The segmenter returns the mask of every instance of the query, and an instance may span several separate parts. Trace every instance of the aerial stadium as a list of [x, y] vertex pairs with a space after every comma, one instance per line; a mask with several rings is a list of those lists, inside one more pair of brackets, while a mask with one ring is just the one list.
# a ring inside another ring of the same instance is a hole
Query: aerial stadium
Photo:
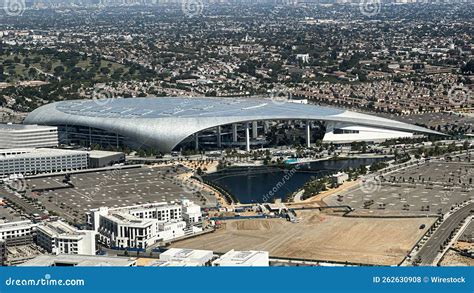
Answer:
[[255, 146], [264, 146], [265, 135], [278, 123], [292, 127], [296, 125], [301, 128], [304, 144], [309, 147], [313, 139], [312, 132], [323, 124], [324, 129], [322, 142], [347, 143], [358, 141], [376, 142], [394, 138], [409, 137], [415, 134], [441, 134], [433, 130], [392, 120], [335, 108], [325, 107], [304, 103], [296, 100], [278, 101], [270, 99], [244, 98], [200, 98], [178, 97], [148, 97], [146, 98], [128, 98], [100, 100], [78, 100], [57, 102], [40, 107], [29, 114], [23, 123], [57, 126], [62, 143], [77, 143], [82, 145], [105, 144], [116, 146], [147, 147], [166, 153], [188, 146], [198, 149], [210, 146], [219, 148], [240, 146], [248, 151]]

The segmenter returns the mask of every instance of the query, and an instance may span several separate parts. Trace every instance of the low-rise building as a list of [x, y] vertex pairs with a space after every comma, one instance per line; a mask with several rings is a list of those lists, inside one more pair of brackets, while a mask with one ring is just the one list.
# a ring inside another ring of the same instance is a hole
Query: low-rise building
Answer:
[[[171, 222], [163, 222], [158, 224], [158, 232], [157, 234], [158, 240], [165, 241], [172, 240], [181, 237], [185, 236], [187, 234], [192, 234], [199, 231], [195, 231], [191, 228], [191, 230], [187, 229], [187, 223], [184, 221], [173, 221]], [[191, 227], [195, 228], [193, 227], [195, 226], [190, 226]], [[200, 229], [199, 232], [201, 231]]]
[[58, 221], [42, 222], [37, 227], [37, 244], [50, 253], [55, 254], [72, 254], [91, 255], [95, 255], [96, 251], [96, 240], [95, 238], [96, 232], [89, 230], [79, 230], [72, 226], [64, 222], [57, 220]]
[[269, 253], [266, 251], [239, 251], [231, 250], [217, 259], [212, 262], [212, 266], [242, 266], [246, 267], [257, 266], [269, 266]]
[[83, 151], [56, 149], [46, 149], [48, 148], [32, 149], [27, 148], [25, 149], [8, 149], [0, 150], [0, 177], [6, 177], [13, 174], [33, 174], [45, 172], [49, 172], [75, 170], [84, 169], [88, 167], [88, 153]]
[[155, 203], [116, 208], [111, 208], [103, 207], [92, 210], [87, 214], [87, 222], [91, 229], [99, 233], [99, 242], [109, 247], [124, 248], [132, 248], [145, 249], [149, 246], [159, 241], [166, 241], [203, 231], [200, 226], [201, 214], [200, 207], [191, 202], [186, 202], [186, 208], [183, 214], [183, 204], [162, 202], [160, 203]]
[[28, 220], [23, 221], [9, 222], [0, 224], [0, 240], [4, 240], [7, 246], [24, 245], [29, 244], [33, 242], [34, 231], [36, 226], [37, 225]]
[[99, 168], [104, 167], [111, 166], [115, 164], [122, 163], [125, 161], [125, 154], [121, 152], [101, 151], [94, 150], [89, 152], [89, 167], [92, 168]]
[[189, 200], [182, 200], [183, 215], [183, 219], [187, 222], [192, 224], [195, 223], [200, 223], [202, 220], [202, 216], [201, 207], [193, 202]]
[[341, 185], [342, 184], [349, 179], [349, 175], [347, 173], [343, 172], [339, 172], [337, 173], [332, 175], [331, 178], [333, 184], [337, 186]]
[[213, 258], [213, 252], [208, 250], [199, 250], [187, 249], [175, 248], [171, 248], [166, 251], [160, 254], [160, 261], [167, 262], [160, 265], [161, 266], [204, 266], [210, 262]]
[[0, 266], [9, 265], [20, 263], [20, 261], [14, 261], [15, 256], [12, 256], [8, 251], [18, 249], [25, 252], [21, 257], [26, 260], [28, 259], [28, 255], [24, 256], [24, 254], [28, 254], [28, 249], [22, 249], [22, 247], [26, 247], [33, 246], [34, 236], [36, 226], [37, 225], [28, 220], [21, 221], [9, 222], [0, 224]]
[[87, 267], [96, 266], [104, 266], [111, 267], [109, 266], [124, 267], [132, 267], [136, 266], [137, 262], [136, 258], [122, 257], [113, 257], [93, 255], [79, 255], [62, 254], [58, 255], [43, 255], [39, 256], [18, 266], [40, 266], [44, 267], [61, 266], [83, 266]]
[[21, 124], [0, 124], [0, 148], [4, 149], [13, 148], [28, 148], [51, 147], [56, 147], [58, 144], [58, 131], [57, 127], [53, 126], [25, 125]]
[[141, 219], [129, 214], [129, 213], [116, 210], [109, 211], [107, 208], [102, 208], [98, 211], [93, 211], [94, 217], [98, 219], [94, 223], [94, 230], [99, 233], [99, 242], [107, 247], [118, 248], [135, 248], [144, 249], [157, 241], [158, 220], [154, 219]]
[[167, 222], [172, 221], [177, 221], [182, 219], [182, 206], [178, 204], [174, 203], [169, 204], [162, 202], [160, 203], [146, 204], [133, 206], [124, 208], [121, 210], [127, 210], [129, 214], [139, 218], [148, 219], [156, 219], [159, 221]]

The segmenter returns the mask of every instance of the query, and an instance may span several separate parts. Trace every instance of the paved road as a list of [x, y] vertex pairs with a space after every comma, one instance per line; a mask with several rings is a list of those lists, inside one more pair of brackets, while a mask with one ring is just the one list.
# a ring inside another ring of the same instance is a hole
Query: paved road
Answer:
[[0, 195], [6, 199], [8, 201], [15, 204], [27, 214], [30, 215], [36, 214], [41, 215], [45, 212], [41, 210], [36, 207], [25, 200], [15, 195], [8, 191], [0, 190]]
[[464, 219], [466, 219], [474, 208], [474, 203], [471, 203], [460, 209], [446, 219], [435, 232], [428, 240], [417, 255], [421, 260], [421, 265], [426, 265], [424, 266], [432, 265], [437, 256], [439, 252], [440, 247], [446, 239], [448, 239], [452, 231], [454, 231]]

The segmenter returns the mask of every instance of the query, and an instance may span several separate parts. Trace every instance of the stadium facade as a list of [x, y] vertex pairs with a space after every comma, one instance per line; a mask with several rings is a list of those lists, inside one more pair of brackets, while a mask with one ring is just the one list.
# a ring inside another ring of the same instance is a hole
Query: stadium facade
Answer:
[[355, 141], [377, 141], [394, 138], [411, 136], [415, 133], [426, 134], [441, 134], [433, 130], [392, 120], [340, 109], [300, 103], [279, 101], [268, 99], [240, 98], [201, 98], [169, 97], [149, 98], [134, 98], [99, 100], [78, 100], [57, 102], [40, 107], [29, 114], [23, 123], [58, 126], [61, 142], [70, 141], [81, 142], [90, 145], [94, 143], [106, 143], [119, 146], [125, 144], [134, 147], [144, 146], [154, 148], [165, 153], [170, 152], [185, 141], [193, 141], [197, 149], [202, 135], [206, 130], [213, 129], [217, 140], [217, 147], [223, 147], [222, 136], [227, 135], [233, 143], [239, 142], [249, 151], [252, 141], [258, 134], [259, 128], [268, 131], [268, 121], [298, 121], [306, 123], [306, 144], [310, 145], [312, 121], [323, 121], [327, 129], [324, 138], [325, 142], [345, 143]]

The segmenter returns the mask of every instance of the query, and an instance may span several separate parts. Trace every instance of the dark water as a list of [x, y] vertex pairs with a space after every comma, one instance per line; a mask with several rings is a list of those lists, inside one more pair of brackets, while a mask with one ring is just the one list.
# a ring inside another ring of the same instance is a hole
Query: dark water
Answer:
[[[370, 165], [376, 161], [385, 160], [378, 158], [372, 158], [368, 159], [329, 160], [314, 162], [303, 165], [298, 165], [297, 172], [273, 167], [242, 167], [230, 168], [207, 175], [203, 178], [220, 186], [236, 197], [242, 203], [268, 202], [272, 202], [273, 198], [285, 198], [303, 186], [307, 181], [324, 176], [329, 173], [334, 173], [352, 167], [358, 167], [362, 165]], [[273, 196], [268, 193], [273, 190]]]

